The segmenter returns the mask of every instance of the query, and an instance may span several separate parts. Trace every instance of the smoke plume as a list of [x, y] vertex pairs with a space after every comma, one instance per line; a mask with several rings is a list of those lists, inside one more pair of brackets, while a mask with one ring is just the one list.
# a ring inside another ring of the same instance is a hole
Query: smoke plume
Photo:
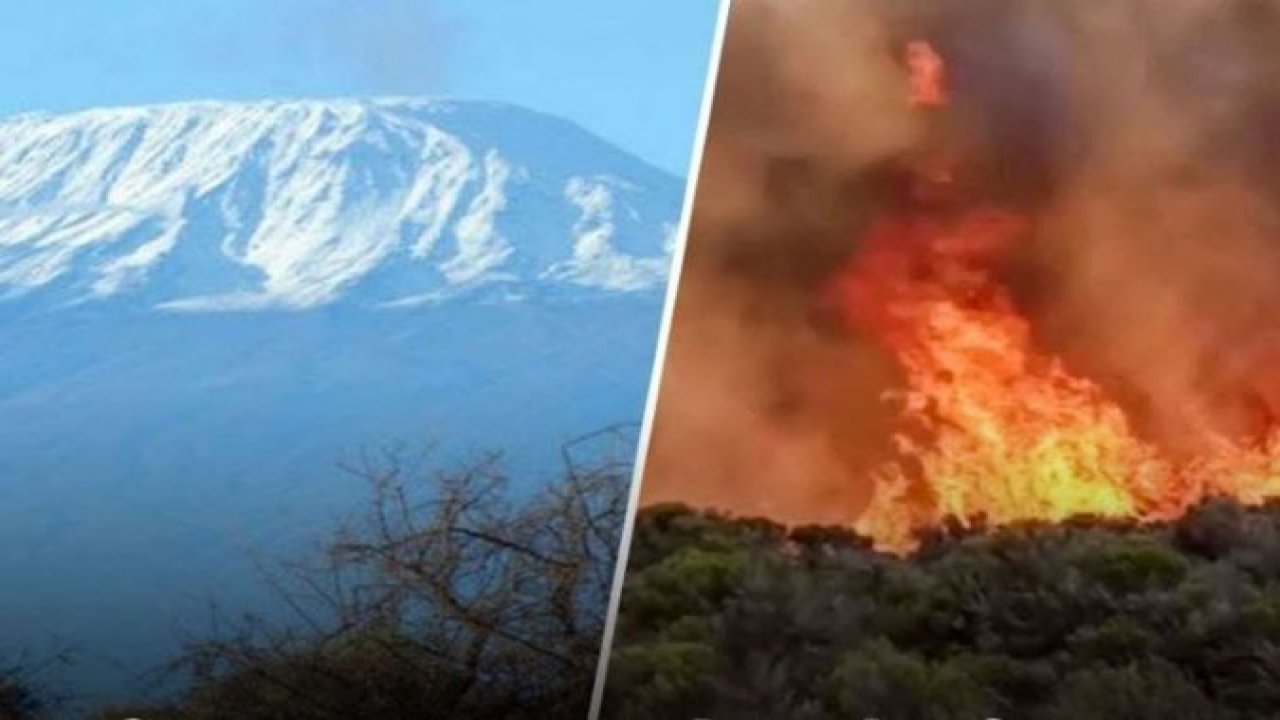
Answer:
[[[960, 170], [956, 191], [968, 203], [1009, 207], [1032, 220], [1032, 238], [1005, 259], [1004, 274], [1043, 348], [1118, 397], [1142, 434], [1171, 453], [1194, 453], [1210, 431], [1238, 436], [1280, 417], [1280, 325], [1272, 317], [1280, 285], [1280, 3], [1260, 0], [737, 0], [730, 17], [659, 402], [643, 497], [648, 502], [676, 500], [797, 522], [854, 520], [872, 492], [864, 471], [887, 453], [891, 418], [884, 398], [896, 388], [898, 369], [872, 342], [832, 323], [822, 308], [822, 287], [858, 250], [858, 235], [890, 206], [902, 173], [942, 135]], [[946, 60], [953, 103], [941, 132], [909, 108], [904, 47], [912, 38], [926, 39]]]

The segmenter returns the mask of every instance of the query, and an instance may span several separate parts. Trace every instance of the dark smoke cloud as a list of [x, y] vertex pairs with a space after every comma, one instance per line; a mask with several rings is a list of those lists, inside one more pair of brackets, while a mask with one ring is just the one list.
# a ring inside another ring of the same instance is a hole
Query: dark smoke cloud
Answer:
[[849, 253], [848, 235], [868, 210], [868, 171], [913, 148], [923, 129], [904, 98], [905, 70], [894, 53], [894, 20], [878, 2], [760, 1], [735, 3], [728, 28], [666, 366], [645, 493], [648, 500], [676, 499], [799, 520], [819, 504], [833, 511], [828, 520], [851, 520], [847, 466], [883, 436], [874, 407], [892, 369], [864, 347], [834, 339], [810, 318], [814, 285]]
[[1280, 414], [1280, 346], [1273, 317], [1280, 287], [1280, 3], [1259, 0], [737, 0], [730, 19], [644, 487], [647, 501], [680, 500], [799, 521], [850, 521], [870, 492], [860, 473], [883, 455], [890, 423], [881, 395], [896, 383], [894, 364], [863, 341], [826, 323], [816, 301], [823, 283], [856, 252], [858, 232], [891, 201], [896, 177], [930, 137], [918, 114], [907, 107], [903, 46], [911, 38], [928, 38], [948, 61], [954, 103], [948, 113], [947, 137], [958, 155], [967, 202], [1011, 207], [1034, 219], [1035, 237], [1011, 259], [1008, 281], [1032, 318], [1044, 348], [1111, 389], [1155, 442], [1192, 451], [1208, 431], [1243, 433], [1260, 412]]

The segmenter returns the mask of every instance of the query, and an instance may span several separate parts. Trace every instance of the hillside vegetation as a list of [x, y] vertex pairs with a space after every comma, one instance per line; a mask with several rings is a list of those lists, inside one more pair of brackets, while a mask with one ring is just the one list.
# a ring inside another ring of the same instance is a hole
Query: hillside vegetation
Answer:
[[1199, 505], [1177, 523], [1152, 525], [1094, 518], [997, 528], [950, 523], [925, 535], [917, 552], [903, 558], [880, 553], [851, 531], [818, 527], [788, 528], [763, 520], [737, 519], [677, 506], [654, 506], [639, 513], [610, 676], [607, 717], [613, 720], [663, 720], [697, 718], [805, 720], [876, 718], [883, 720], [1248, 720], [1277, 717], [1280, 710], [1280, 503], [1251, 509], [1223, 499]]

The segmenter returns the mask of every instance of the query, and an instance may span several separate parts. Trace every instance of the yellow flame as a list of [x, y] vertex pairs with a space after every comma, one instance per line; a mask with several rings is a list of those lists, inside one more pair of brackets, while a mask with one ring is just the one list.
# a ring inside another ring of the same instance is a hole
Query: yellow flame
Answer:
[[1134, 431], [1123, 409], [1094, 382], [1072, 375], [1059, 360], [1036, 351], [1029, 324], [986, 264], [1024, 231], [1015, 217], [977, 211], [962, 220], [946, 222], [915, 218], [882, 221], [864, 237], [861, 251], [835, 288], [849, 318], [873, 334], [896, 359], [905, 373], [905, 388], [897, 397], [902, 430], [895, 439], [898, 458], [873, 471], [877, 490], [857, 526], [885, 548], [909, 549], [915, 529], [950, 516], [963, 520], [980, 516], [996, 525], [1030, 519], [1057, 520], [1080, 514], [1158, 519], [1175, 516], [1208, 494], [1225, 494], [1254, 503], [1280, 492], [1280, 434], [1254, 447], [1222, 437], [1208, 437], [1211, 452], [1175, 463]]

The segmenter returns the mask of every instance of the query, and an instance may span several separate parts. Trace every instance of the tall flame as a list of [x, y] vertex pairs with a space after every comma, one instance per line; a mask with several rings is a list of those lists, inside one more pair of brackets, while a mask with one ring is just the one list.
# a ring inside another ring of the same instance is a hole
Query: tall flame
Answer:
[[[1203, 440], [1208, 450], [1193, 458], [1169, 458], [1135, 431], [1121, 406], [1108, 397], [1098, 384], [1069, 372], [1060, 360], [1037, 350], [1029, 324], [994, 270], [995, 262], [1028, 232], [1028, 222], [1003, 210], [981, 209], [953, 218], [919, 209], [877, 221], [861, 238], [858, 253], [831, 286], [832, 297], [850, 323], [872, 336], [899, 363], [906, 381], [896, 400], [900, 430], [895, 437], [895, 459], [874, 470], [877, 490], [857, 525], [885, 548], [908, 549], [915, 530], [950, 515], [963, 520], [981, 516], [996, 524], [1031, 519], [1058, 520], [1078, 514], [1161, 519], [1175, 516], [1206, 495], [1227, 494], [1253, 503], [1280, 492], [1280, 434], [1273, 427], [1262, 441], [1253, 443], [1212, 435]], [[933, 109], [946, 103], [943, 61], [927, 42], [913, 42], [908, 49], [911, 104]]]
[[908, 43], [906, 61], [910, 75], [909, 86], [909, 102], [914, 107], [939, 107], [947, 104], [947, 96], [945, 80], [946, 66], [944, 60], [928, 42], [917, 40]]

